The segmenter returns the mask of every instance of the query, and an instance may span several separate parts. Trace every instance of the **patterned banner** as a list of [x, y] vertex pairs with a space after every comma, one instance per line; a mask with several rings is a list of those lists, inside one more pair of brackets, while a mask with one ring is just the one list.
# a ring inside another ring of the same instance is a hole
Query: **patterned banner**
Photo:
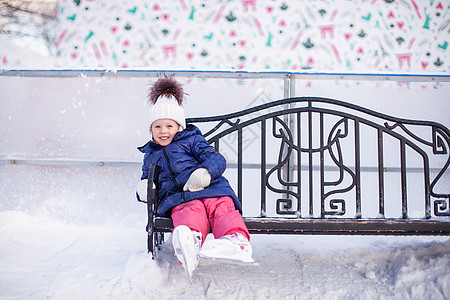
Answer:
[[135, 0], [117, 1], [95, 0], [60, 0], [58, 11], [58, 27], [56, 41], [59, 67], [122, 68], [180, 69], [292, 70], [421, 73], [440, 73], [449, 71], [449, 39], [450, 27], [449, 0], [423, 1], [415, 0], [324, 0], [272, 1], [252, 0], [218, 1], [183, 0], [175, 1], [145, 1]]

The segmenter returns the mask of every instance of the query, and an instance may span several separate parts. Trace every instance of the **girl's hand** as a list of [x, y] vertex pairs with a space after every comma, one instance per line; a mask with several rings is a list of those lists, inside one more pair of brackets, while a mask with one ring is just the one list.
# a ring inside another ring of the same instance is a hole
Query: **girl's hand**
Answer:
[[[148, 183], [148, 179], [144, 179], [139, 182], [137, 186], [136, 191], [141, 201], [146, 202], [147, 200], [147, 193]], [[155, 185], [154, 182], [152, 188], [155, 189]]]
[[204, 168], [199, 168], [192, 173], [185, 185], [183, 189], [184, 191], [188, 191], [188, 190], [192, 192], [199, 191], [203, 190], [206, 187], [210, 185], [211, 180], [211, 176], [208, 170]]

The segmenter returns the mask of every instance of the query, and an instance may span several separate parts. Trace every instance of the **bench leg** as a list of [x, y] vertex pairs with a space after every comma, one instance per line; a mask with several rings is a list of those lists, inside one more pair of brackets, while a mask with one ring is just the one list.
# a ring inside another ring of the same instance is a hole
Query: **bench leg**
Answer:
[[161, 246], [164, 242], [164, 233], [162, 232], [155, 232], [151, 230], [148, 230], [147, 243], [148, 253], [152, 253], [152, 259], [155, 260], [157, 251], [160, 250], [160, 244]]
[[155, 242], [156, 244], [156, 238], [155, 240], [156, 233], [153, 232], [149, 230], [148, 233], [147, 240], [147, 244], [148, 252], [152, 254], [152, 259], [155, 259], [156, 252], [155, 254], [156, 247]]
[[155, 204], [157, 196], [156, 190], [153, 188], [153, 184], [156, 173], [156, 165], [152, 164], [149, 169], [148, 181], [147, 190], [147, 206], [148, 220], [146, 229], [147, 231], [147, 244], [148, 252], [152, 252], [152, 259], [155, 259], [158, 240], [157, 239], [157, 234], [154, 230], [155, 220], [155, 208], [156, 210]]

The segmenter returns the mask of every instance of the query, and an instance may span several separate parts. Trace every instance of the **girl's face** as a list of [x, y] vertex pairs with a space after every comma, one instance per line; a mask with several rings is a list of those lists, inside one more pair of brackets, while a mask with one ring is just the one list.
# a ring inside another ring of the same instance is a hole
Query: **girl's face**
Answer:
[[152, 124], [151, 129], [151, 131], [154, 142], [162, 146], [166, 146], [170, 144], [172, 142], [173, 138], [175, 135], [179, 130], [179, 124], [173, 120], [169, 119], [159, 119], [161, 120], [157, 120]]

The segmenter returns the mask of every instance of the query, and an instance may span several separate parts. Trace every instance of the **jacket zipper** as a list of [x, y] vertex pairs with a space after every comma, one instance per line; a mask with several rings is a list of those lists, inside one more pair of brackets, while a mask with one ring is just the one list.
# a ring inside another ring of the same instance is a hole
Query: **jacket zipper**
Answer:
[[167, 162], [168, 168], [172, 176], [172, 179], [174, 183], [181, 192], [181, 202], [184, 203], [185, 201], [185, 193], [182, 186], [180, 186], [175, 177], [175, 173], [172, 168], [170, 160], [165, 148], [165, 147], [161, 150], [163, 150], [164, 155]]

